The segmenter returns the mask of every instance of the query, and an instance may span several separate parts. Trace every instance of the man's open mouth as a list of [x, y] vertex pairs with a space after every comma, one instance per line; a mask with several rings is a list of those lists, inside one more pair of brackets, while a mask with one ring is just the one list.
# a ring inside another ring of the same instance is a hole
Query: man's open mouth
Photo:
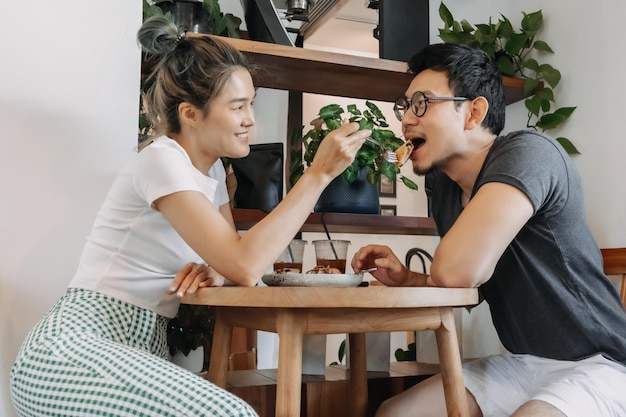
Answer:
[[410, 140], [413, 145], [413, 149], [415, 150], [422, 146], [425, 142], [425, 140], [421, 138], [415, 138]]

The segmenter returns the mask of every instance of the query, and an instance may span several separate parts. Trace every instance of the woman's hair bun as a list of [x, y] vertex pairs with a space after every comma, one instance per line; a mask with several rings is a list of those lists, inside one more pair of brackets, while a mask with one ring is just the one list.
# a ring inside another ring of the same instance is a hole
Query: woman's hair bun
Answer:
[[147, 53], [155, 55], [162, 55], [174, 50], [179, 42], [185, 35], [184, 31], [178, 28], [175, 23], [162, 16], [154, 16], [147, 19], [142, 25], [138, 32], [137, 39], [139, 43]]

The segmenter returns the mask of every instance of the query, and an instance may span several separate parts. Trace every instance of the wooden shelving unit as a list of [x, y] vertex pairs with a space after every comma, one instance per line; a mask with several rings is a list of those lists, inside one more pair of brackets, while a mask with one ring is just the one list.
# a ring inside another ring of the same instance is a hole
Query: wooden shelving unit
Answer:
[[[260, 87], [300, 92], [391, 102], [403, 94], [412, 78], [406, 73], [407, 66], [404, 62], [342, 54], [233, 38], [221, 38], [244, 53], [261, 68], [259, 78], [255, 80], [255, 84]], [[505, 93], [507, 105], [529, 96], [523, 93], [523, 79], [504, 77]]]

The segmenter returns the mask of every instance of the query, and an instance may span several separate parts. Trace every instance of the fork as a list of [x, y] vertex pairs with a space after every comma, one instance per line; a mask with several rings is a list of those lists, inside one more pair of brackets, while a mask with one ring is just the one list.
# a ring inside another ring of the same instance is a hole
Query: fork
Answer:
[[386, 161], [394, 164], [398, 162], [398, 160], [396, 152], [388, 149], [386, 149], [378, 142], [372, 138], [368, 136], [365, 140], [378, 146], [380, 150], [379, 154], [380, 154], [381, 158], [382, 156]]

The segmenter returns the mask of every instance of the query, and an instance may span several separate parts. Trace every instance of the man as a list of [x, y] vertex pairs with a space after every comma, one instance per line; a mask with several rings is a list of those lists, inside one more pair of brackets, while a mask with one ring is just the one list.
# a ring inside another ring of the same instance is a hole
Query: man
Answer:
[[[402, 122], [403, 135], [415, 145], [411, 158], [415, 173], [432, 175], [432, 210], [441, 238], [428, 276], [407, 270], [388, 247], [372, 245], [361, 248], [351, 262], [355, 271], [376, 267], [374, 277], [388, 286], [478, 287], [481, 295], [489, 304], [495, 328], [509, 353], [481, 359], [464, 365], [464, 379], [472, 416], [565, 416], [569, 417], [626, 416], [626, 315], [614, 287], [603, 273], [601, 255], [586, 223], [580, 179], [569, 157], [556, 141], [534, 131], [520, 131], [499, 137], [504, 125], [505, 106], [502, 80], [495, 66], [483, 52], [463, 46], [447, 44], [429, 45], [409, 61], [409, 71], [414, 77], [404, 96], [395, 102], [396, 115]], [[441, 377], [437, 375], [384, 403], [376, 416], [446, 416]]]

